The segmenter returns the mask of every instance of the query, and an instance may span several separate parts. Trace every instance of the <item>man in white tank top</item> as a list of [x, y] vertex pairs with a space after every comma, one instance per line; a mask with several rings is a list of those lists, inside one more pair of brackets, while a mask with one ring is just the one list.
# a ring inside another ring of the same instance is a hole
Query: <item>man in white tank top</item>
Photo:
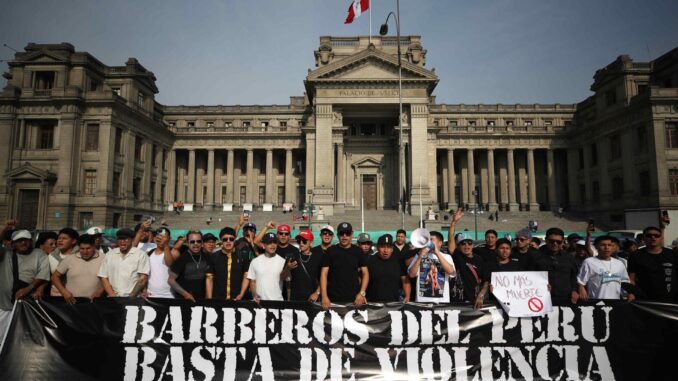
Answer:
[[157, 298], [173, 298], [174, 296], [168, 283], [169, 273], [169, 268], [176, 258], [172, 255], [172, 251], [169, 242], [171, 235], [170, 230], [166, 227], [161, 227], [156, 231], [155, 238], [156, 248], [149, 251], [150, 273], [147, 289], [147, 296]]

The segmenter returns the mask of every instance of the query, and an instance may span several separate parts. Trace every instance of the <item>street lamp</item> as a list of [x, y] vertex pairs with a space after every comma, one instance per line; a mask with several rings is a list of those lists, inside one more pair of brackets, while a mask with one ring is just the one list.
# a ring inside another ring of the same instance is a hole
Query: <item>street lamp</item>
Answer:
[[381, 26], [379, 32], [381, 36], [385, 36], [388, 32], [388, 21], [391, 15], [394, 17], [396, 25], [397, 39], [398, 72], [399, 96], [399, 112], [398, 117], [399, 139], [398, 150], [399, 148], [399, 200], [398, 205], [399, 213], [401, 213], [401, 228], [405, 228], [405, 211], [404, 188], [405, 173], [404, 168], [404, 160], [402, 114], [402, 72], [401, 51], [399, 1], [397, 0], [396, 14], [389, 12], [385, 21]]

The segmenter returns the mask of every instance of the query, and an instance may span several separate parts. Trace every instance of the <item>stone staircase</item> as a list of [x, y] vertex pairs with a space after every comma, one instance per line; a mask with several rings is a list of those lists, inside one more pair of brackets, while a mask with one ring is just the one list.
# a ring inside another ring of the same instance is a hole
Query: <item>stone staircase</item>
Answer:
[[[499, 221], [489, 220], [490, 212], [480, 212], [477, 217], [478, 231], [483, 232], [488, 229], [494, 229], [500, 232], [514, 232], [527, 226], [529, 220], [537, 220], [540, 231], [545, 231], [547, 228], [557, 226], [568, 232], [574, 231], [583, 232], [586, 227], [587, 220], [567, 213], [561, 218], [551, 212], [499, 212]], [[234, 226], [237, 222], [240, 215], [239, 211], [230, 212], [197, 210], [192, 212], [183, 212], [178, 215], [173, 212], [167, 212], [161, 216], [156, 216], [158, 221], [164, 220], [169, 226], [180, 229], [219, 229], [225, 226]], [[402, 217], [397, 211], [391, 210], [376, 211], [372, 210], [364, 213], [365, 231], [394, 231], [402, 226]], [[342, 222], [350, 222], [356, 231], [361, 231], [361, 212], [357, 210], [347, 210], [343, 215], [325, 216], [323, 220], [318, 220], [315, 215], [312, 219], [312, 225], [316, 227], [326, 223], [335, 227]], [[278, 224], [285, 223], [294, 226], [293, 213], [253, 211], [250, 216], [250, 220], [260, 227], [264, 226], [270, 219]], [[434, 221], [425, 221], [427, 227], [431, 230], [446, 230], [449, 225], [449, 215], [445, 212], [437, 212], [438, 219]], [[475, 223], [475, 215], [468, 211], [457, 226], [457, 230], [465, 230], [474, 231]], [[419, 215], [406, 215], [404, 227], [408, 231], [419, 227]], [[209, 217], [213, 217], [210, 225], [206, 222]], [[294, 214], [299, 215], [302, 213], [297, 210]], [[308, 225], [308, 223], [299, 223], [296, 225]], [[606, 227], [598, 226], [598, 231]]]

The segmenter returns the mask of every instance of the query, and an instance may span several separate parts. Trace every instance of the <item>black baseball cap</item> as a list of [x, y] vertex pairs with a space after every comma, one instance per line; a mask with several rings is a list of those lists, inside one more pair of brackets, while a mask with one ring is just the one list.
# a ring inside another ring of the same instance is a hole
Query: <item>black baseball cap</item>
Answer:
[[353, 229], [351, 224], [347, 222], [342, 222], [337, 226], [337, 230], [338, 234], [347, 233], [353, 233]]
[[377, 245], [392, 245], [394, 244], [392, 235], [388, 234], [387, 234], [380, 236], [378, 240]]

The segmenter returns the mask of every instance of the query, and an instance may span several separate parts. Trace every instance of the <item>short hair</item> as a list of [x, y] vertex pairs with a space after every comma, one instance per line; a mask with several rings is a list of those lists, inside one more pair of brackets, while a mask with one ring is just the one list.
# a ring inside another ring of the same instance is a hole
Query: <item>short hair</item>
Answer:
[[58, 237], [57, 233], [52, 231], [47, 231], [49, 232], [42, 232], [38, 233], [38, 236], [36, 240], [36, 246], [40, 246], [44, 244], [47, 240], [52, 239], [56, 240]]
[[401, 233], [405, 235], [407, 235], [406, 231], [403, 229], [398, 229], [396, 233], [396, 235], [401, 234]]
[[555, 227], [554, 227], [547, 229], [545, 237], [546, 236], [547, 237], [551, 235], [558, 235], [562, 237], [565, 237], [565, 234], [563, 230], [559, 228]]
[[223, 238], [222, 237], [227, 234], [236, 237], [237, 235], [237, 234], [234, 228], [230, 227], [227, 226], [220, 230], [219, 234], [219, 238]]
[[619, 245], [619, 240], [615, 237], [608, 235], [601, 235], [603, 236], [599, 236], [594, 239], [594, 245], [598, 245], [600, 242], [608, 240], [615, 244]]
[[86, 244], [91, 245], [95, 245], [96, 239], [96, 238], [94, 235], [84, 234], [83, 235], [79, 237], [78, 242], [79, 245]]
[[511, 241], [505, 238], [501, 238], [496, 241], [496, 245], [497, 249], [500, 245], [505, 244], [509, 245], [510, 248], [512, 246]]
[[647, 232], [652, 231], [656, 231], [662, 234], [662, 230], [659, 228], [655, 226], [649, 226], [643, 229], [643, 235], [647, 234]]
[[498, 235], [497, 231], [493, 229], [488, 229], [487, 231], [486, 229], [485, 236], [487, 236], [489, 234], [494, 234], [496, 238]]
[[444, 242], [444, 238], [443, 236], [440, 232], [436, 231], [431, 231], [430, 234], [431, 237], [436, 237], [442, 242]]
[[64, 234], [68, 235], [71, 239], [75, 239], [76, 241], [79, 237], [79, 233], [74, 229], [69, 227], [68, 227], [61, 229], [58, 233], [58, 235]]
[[186, 234], [187, 239], [188, 237], [189, 236], [193, 234], [197, 234], [201, 236], [202, 239], [202, 232], [199, 230], [189, 230]]
[[539, 237], [532, 237], [531, 240], [531, 242], [533, 242], [537, 244], [537, 245], [541, 245], [542, 241]]

